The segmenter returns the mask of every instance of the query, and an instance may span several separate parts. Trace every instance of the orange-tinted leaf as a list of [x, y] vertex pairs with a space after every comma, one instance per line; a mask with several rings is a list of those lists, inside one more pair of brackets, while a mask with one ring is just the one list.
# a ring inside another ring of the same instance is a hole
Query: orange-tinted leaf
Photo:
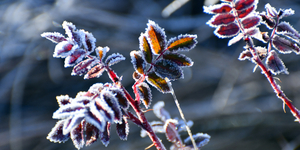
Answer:
[[146, 29], [147, 39], [149, 42], [151, 49], [154, 54], [159, 54], [165, 49], [166, 43], [166, 36], [164, 30], [152, 21], [150, 19], [148, 23], [148, 28]]
[[257, 3], [257, 1], [255, 0], [240, 0], [235, 3], [235, 7], [237, 10], [241, 10], [247, 8], [251, 6], [255, 3]]
[[233, 14], [229, 13], [224, 13], [226, 14], [222, 14], [214, 15], [208, 22], [208, 24], [213, 27], [215, 27], [221, 25], [226, 25], [231, 23], [234, 22], [235, 18], [235, 16]]
[[260, 21], [261, 21], [260, 17], [256, 16], [250, 16], [252, 17], [248, 17], [243, 20], [242, 21], [243, 27], [246, 29], [254, 27], [258, 25], [259, 25]]
[[197, 35], [191, 35], [185, 34], [187, 35], [180, 35], [177, 37], [171, 38], [168, 43], [167, 49], [170, 51], [187, 51], [193, 48], [194, 48], [197, 43], [196, 39], [197, 37]]
[[139, 38], [139, 40], [140, 46], [139, 44], [140, 49], [143, 53], [145, 55], [143, 55], [145, 59], [148, 63], [152, 63], [153, 55], [151, 51], [150, 45], [147, 39], [145, 34], [142, 33]]
[[193, 65], [193, 61], [188, 57], [182, 54], [174, 53], [165, 53], [163, 56], [164, 59], [170, 60], [174, 62], [179, 66], [191, 66]]
[[214, 31], [215, 35], [216, 35], [221, 38], [228, 38], [236, 35], [240, 30], [239, 26], [235, 23], [232, 23], [228, 25], [224, 25], [220, 26]]
[[104, 57], [105, 57], [107, 53], [110, 49], [110, 48], [106, 46], [107, 47], [100, 47], [100, 46], [96, 48], [96, 53], [100, 60], [102, 61]]
[[169, 60], [163, 59], [159, 60], [154, 64], [154, 69], [158, 76], [163, 77], [161, 78], [166, 78], [166, 77], [171, 80], [175, 80], [178, 79], [183, 78], [183, 73], [180, 67], [174, 62]]
[[146, 78], [147, 82], [158, 90], [163, 93], [170, 93], [171, 91], [165, 79], [161, 78], [162, 77], [157, 76], [155, 72], [151, 72], [149, 73], [148, 73]]
[[139, 51], [131, 51], [130, 53], [131, 59], [132, 65], [133, 63], [134, 68], [138, 73], [143, 74], [144, 74], [144, 69], [145, 71], [146, 64], [143, 58], [142, 57], [142, 53]]
[[149, 108], [152, 100], [152, 96], [150, 87], [144, 82], [141, 83], [137, 85], [139, 94], [144, 105], [147, 109]]
[[97, 77], [97, 78], [100, 77], [105, 70], [105, 68], [101, 65], [97, 65], [91, 69], [87, 73], [84, 77], [84, 79], [89, 79]]

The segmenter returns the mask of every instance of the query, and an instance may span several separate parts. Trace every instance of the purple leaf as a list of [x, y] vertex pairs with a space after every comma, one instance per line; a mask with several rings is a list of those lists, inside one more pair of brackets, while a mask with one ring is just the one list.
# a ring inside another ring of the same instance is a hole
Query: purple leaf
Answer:
[[246, 29], [248, 29], [259, 25], [261, 20], [261, 18], [257, 16], [253, 15], [251, 16], [250, 16], [242, 20], [243, 27]]
[[67, 95], [59, 95], [61, 96], [56, 96], [57, 101], [59, 105], [59, 107], [61, 107], [67, 104], [70, 104], [70, 101], [73, 99], [71, 98]]
[[233, 14], [229, 13], [224, 13], [226, 14], [221, 14], [215, 15], [206, 23], [212, 27], [216, 27], [220, 25], [227, 25], [234, 22], [235, 20], [235, 16]]
[[51, 141], [52, 142], [58, 143], [65, 142], [69, 139], [70, 135], [71, 134], [64, 135], [63, 132], [63, 125], [65, 120], [61, 120], [57, 122], [55, 126], [54, 126], [49, 134], [48, 133], [47, 139]]
[[174, 62], [169, 60], [163, 59], [159, 60], [154, 64], [154, 69], [156, 74], [162, 78], [168, 77], [170, 80], [176, 80], [182, 78], [183, 78], [183, 72], [179, 66]]
[[85, 53], [87, 52], [81, 49], [76, 50], [74, 53], [73, 53], [65, 58], [64, 66], [65, 68], [73, 66], [77, 64], [78, 62], [82, 61], [82, 60], [87, 54]]
[[272, 7], [268, 2], [265, 6], [266, 12], [267, 10], [267, 15], [270, 17], [275, 18], [273, 17], [277, 17], [278, 13], [274, 7]]
[[86, 123], [85, 128], [86, 144], [86, 146], [88, 146], [95, 142], [99, 137], [99, 133], [100, 131], [96, 127], [89, 123]]
[[275, 35], [272, 41], [274, 47], [280, 52], [284, 54], [291, 53], [293, 51], [297, 54], [299, 54], [300, 53], [300, 49], [298, 45], [295, 43], [291, 42], [291, 41], [279, 36]]
[[136, 71], [137, 72], [141, 74], [144, 74], [144, 72], [146, 68], [146, 63], [143, 58], [142, 55], [143, 55], [141, 51], [131, 51], [130, 53], [131, 59], [131, 63], [132, 63], [134, 68]]
[[147, 82], [158, 90], [163, 93], [169, 93], [171, 91], [165, 79], [161, 78], [162, 77], [157, 76], [155, 72], [151, 72], [149, 73], [148, 73], [146, 78]]
[[90, 33], [86, 31], [84, 31], [85, 36], [83, 37], [85, 37], [83, 41], [83, 45], [85, 49], [86, 50], [90, 53], [92, 53], [94, 50], [96, 46], [95, 44], [96, 40], [92, 34], [93, 33]]
[[173, 52], [180, 51], [188, 51], [192, 49], [196, 46], [197, 42], [196, 37], [197, 39], [197, 35], [192, 35], [186, 34], [184, 35], [180, 35], [176, 37], [172, 38], [168, 41], [167, 48], [168, 50]]
[[78, 114], [82, 114], [86, 112], [85, 106], [83, 104], [77, 103], [72, 103], [68, 104], [61, 106], [58, 110], [53, 113], [53, 118], [56, 119], [65, 119]]
[[109, 143], [110, 135], [110, 130], [109, 132], [110, 128], [110, 125], [112, 125], [108, 122], [105, 126], [105, 130], [102, 132], [100, 132], [101, 141], [105, 147], [107, 147]]
[[232, 8], [229, 4], [223, 3], [222, 4], [218, 4], [210, 6], [206, 7], [208, 6], [203, 6], [204, 12], [209, 14], [224, 13], [229, 13], [232, 9]]
[[58, 43], [63, 41], [67, 41], [67, 39], [61, 34], [57, 32], [52, 32], [54, 33], [50, 32], [43, 32], [45, 33], [41, 34], [41, 36], [53, 42], [54, 43]]
[[231, 24], [219, 26], [214, 32], [214, 34], [220, 38], [227, 38], [237, 35], [240, 30], [239, 26], [235, 23], [231, 23]]
[[266, 60], [266, 64], [269, 69], [272, 73], [272, 74], [276, 75], [280, 73], [283, 73], [288, 74], [288, 72], [284, 64], [280, 58], [278, 56], [274, 50], [273, 50], [271, 51], [270, 51], [268, 56]]
[[72, 130], [81, 123], [82, 119], [83, 120], [85, 116], [85, 114], [81, 113], [83, 114], [77, 114], [73, 116], [68, 119], [64, 119], [67, 120], [64, 125], [63, 130], [63, 134], [65, 134], [65, 135], [71, 132], [71, 130]]
[[152, 100], [152, 95], [151, 90], [149, 86], [149, 85], [144, 82], [141, 83], [137, 85], [138, 92], [142, 101], [144, 105], [147, 109], [149, 108]]
[[120, 106], [116, 98], [112, 92], [108, 91], [102, 91], [102, 93], [101, 98], [104, 99], [107, 104], [112, 110], [114, 114], [114, 118], [115, 122], [120, 122], [122, 117], [122, 113], [120, 107]]
[[300, 35], [297, 30], [296, 30], [287, 22], [282, 22], [278, 24], [276, 30], [277, 33], [280, 34], [285, 35], [292, 38], [297, 41], [300, 39]]
[[165, 30], [160, 27], [153, 21], [149, 20], [148, 25], [147, 23], [148, 28], [146, 29], [147, 41], [149, 41], [150, 46], [153, 53], [157, 55], [158, 54], [159, 54], [165, 49], [166, 43], [166, 36], [164, 31]]
[[83, 126], [84, 125], [80, 124], [78, 126], [71, 131], [70, 136], [73, 142], [74, 146], [78, 149], [83, 148], [85, 142], [84, 139], [83, 130], [84, 132], [83, 127]]
[[94, 57], [86, 59], [85, 60], [80, 62], [75, 66], [74, 67], [71, 74], [71, 75], [75, 76], [73, 75], [78, 75], [80, 76], [87, 73], [95, 64], [99, 63], [99, 61]]
[[154, 114], [163, 121], [165, 122], [166, 120], [171, 118], [171, 117], [168, 111], [167, 111], [163, 108], [165, 104], [164, 103], [163, 101], [161, 101], [157, 102], [155, 105], [154, 103], [153, 110]]
[[118, 63], [123, 60], [125, 60], [125, 57], [122, 55], [118, 53], [114, 53], [110, 55], [109, 55], [105, 61], [105, 65], [106, 64], [109, 66], [111, 66]]
[[84, 77], [84, 79], [99, 78], [105, 70], [104, 66], [100, 64], [95, 66], [91, 69], [90, 69]]
[[127, 139], [129, 132], [129, 127], [128, 122], [126, 118], [127, 117], [122, 117], [122, 119], [121, 123], [117, 123], [116, 125], [116, 129], [117, 133], [121, 140], [127, 140]]

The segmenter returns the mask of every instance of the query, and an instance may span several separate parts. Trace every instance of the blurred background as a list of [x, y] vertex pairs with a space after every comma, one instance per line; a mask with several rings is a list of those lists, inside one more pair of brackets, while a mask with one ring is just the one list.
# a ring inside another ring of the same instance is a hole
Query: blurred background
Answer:
[[[86, 1], [72, 0], [0, 0], [0, 120], [0, 150], [76, 150], [71, 140], [63, 144], [52, 143], [45, 138], [55, 124], [57, 120], [52, 119], [52, 114], [58, 107], [55, 96], [67, 94], [74, 98], [77, 92], [87, 90], [93, 84], [99, 82], [111, 82], [105, 74], [99, 79], [84, 80], [83, 77], [71, 76], [71, 68], [63, 68], [63, 59], [57, 59], [52, 57], [55, 44], [41, 37], [40, 34], [47, 31], [65, 33], [60, 24], [65, 20], [74, 23], [77, 28], [92, 32], [97, 40], [97, 46], [109, 46], [112, 52], [117, 52], [122, 54], [128, 59], [112, 67], [123, 78], [123, 85], [130, 91], [134, 82], [131, 76], [133, 71], [129, 55], [130, 51], [139, 48], [138, 38], [141, 32], [144, 32], [149, 18], [165, 28], [168, 38], [187, 33], [198, 35], [198, 43], [195, 49], [185, 54], [194, 60], [194, 67], [184, 70], [185, 79], [174, 82], [173, 86], [187, 120], [194, 120], [194, 125], [191, 129], [193, 133], [202, 132], [211, 135], [211, 141], [202, 150], [225, 150], [229, 149], [258, 150], [285, 150], [300, 149], [300, 127], [299, 123], [294, 122], [294, 118], [287, 108], [284, 114], [281, 100], [277, 98], [265, 77], [258, 70], [253, 73], [254, 64], [247, 61], [242, 62], [237, 59], [244, 46], [244, 42], [239, 42], [230, 47], [226, 47], [229, 39], [219, 39], [213, 35], [214, 29], [204, 24], [213, 16], [203, 13], [204, 0], [191, 0], [168, 17], [162, 17], [162, 12], [173, 0], [90, 0]], [[288, 55], [280, 55], [291, 74], [277, 76], [280, 80], [279, 84], [296, 107], [300, 108], [300, 57], [293, 53]], [[130, 133], [127, 141], [121, 141], [116, 134], [114, 126], [111, 130], [111, 141], [106, 149], [100, 141], [91, 146], [82, 148], [86, 150], [105, 149], [139, 150], [144, 149], [151, 144], [150, 138], [139, 138], [140, 128], [130, 122]], [[265, 4], [269, 2], [276, 8], [292, 8], [296, 15], [286, 18], [296, 29], [300, 30], [300, 0], [259, 0], [257, 11], [263, 11]], [[171, 95], [158, 93], [153, 87], [153, 104], [163, 100], [172, 117], [180, 117]], [[151, 111], [146, 114], [149, 121], [158, 120]], [[163, 134], [159, 135], [167, 147], [171, 146]], [[182, 133], [183, 138], [187, 137], [187, 133]], [[256, 45], [263, 45], [259, 41]]]

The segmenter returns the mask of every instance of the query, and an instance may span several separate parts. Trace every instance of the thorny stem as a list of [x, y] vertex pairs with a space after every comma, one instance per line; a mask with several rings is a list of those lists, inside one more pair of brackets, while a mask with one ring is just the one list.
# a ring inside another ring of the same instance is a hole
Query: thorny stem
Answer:
[[[139, 106], [139, 102], [134, 100], [125, 88], [120, 84], [120, 80], [119, 78], [114, 71], [113, 71], [108, 67], [106, 67], [107, 71], [108, 74], [115, 84], [119, 85], [122, 90], [123, 90], [128, 101], [132, 107], [133, 109], [136, 113], [141, 123], [140, 126], [147, 131], [148, 135], [158, 150], [166, 150], [166, 149], [162, 143], [161, 142], [161, 141], [154, 132], [151, 126]], [[136, 124], [136, 121], [135, 122]]]
[[249, 48], [253, 57], [253, 59], [260, 68], [262, 71], [262, 72], [266, 77], [274, 90], [274, 91], [277, 95], [277, 97], [281, 99], [283, 102], [283, 106], [284, 108], [285, 104], [287, 105], [296, 119], [295, 121], [298, 121], [300, 124], [300, 115], [299, 111], [296, 107], [295, 108], [291, 102], [277, 84], [274, 79], [271, 73], [265, 66], [262, 62], [257, 53], [255, 48], [254, 47], [252, 39], [249, 37], [248, 37], [244, 39]]
[[171, 91], [171, 95], [172, 95], [176, 105], [179, 111], [180, 115], [184, 122], [186, 127], [186, 129], [190, 138], [191, 138], [192, 143], [195, 150], [198, 150], [198, 148], [196, 144], [191, 131], [188, 125], [187, 124], [186, 120], [183, 113], [177, 98], [173, 89], [171, 83], [168, 78], [165, 78], [165, 80], [166, 80], [169, 87]]

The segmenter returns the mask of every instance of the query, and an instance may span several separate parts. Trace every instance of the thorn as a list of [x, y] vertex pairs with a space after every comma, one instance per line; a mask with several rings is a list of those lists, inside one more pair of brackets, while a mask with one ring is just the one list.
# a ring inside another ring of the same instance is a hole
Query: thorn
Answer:
[[278, 80], [280, 83], [281, 81], [278, 77], [274, 77], [274, 79]]
[[153, 111], [153, 109], [148, 109], [146, 110], [142, 110], [143, 113], [150, 112], [148, 111]]
[[152, 143], [152, 144], [145, 148], [145, 150], [147, 150], [154, 146], [154, 143]]
[[285, 107], [286, 103], [284, 101], [283, 104], [283, 110], [285, 114], [286, 112]]
[[254, 73], [258, 67], [258, 65], [256, 65], [253, 70]]

